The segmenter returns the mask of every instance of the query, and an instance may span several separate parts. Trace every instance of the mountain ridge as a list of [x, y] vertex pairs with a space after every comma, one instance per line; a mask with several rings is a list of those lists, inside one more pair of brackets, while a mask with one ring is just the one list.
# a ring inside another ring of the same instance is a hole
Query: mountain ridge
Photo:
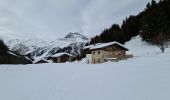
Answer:
[[22, 55], [26, 55], [35, 60], [41, 59], [45, 57], [47, 57], [59, 52], [66, 52], [70, 53], [75, 56], [76, 56], [80, 54], [80, 51], [84, 46], [87, 41], [89, 41], [89, 39], [85, 36], [79, 33], [69, 33], [63, 38], [57, 38], [57, 39], [50, 42], [47, 42], [41, 39], [36, 38], [28, 39], [22, 39], [18, 38], [17, 40], [16, 36], [13, 40], [10, 36], [9, 40], [8, 37], [3, 38], [5, 43], [9, 48], [9, 49], [18, 53]]

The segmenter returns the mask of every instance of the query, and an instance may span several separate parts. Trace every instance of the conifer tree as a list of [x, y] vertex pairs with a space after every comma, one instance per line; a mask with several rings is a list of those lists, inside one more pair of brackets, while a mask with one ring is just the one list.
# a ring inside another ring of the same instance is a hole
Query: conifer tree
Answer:
[[0, 55], [6, 55], [7, 51], [8, 51], [8, 47], [4, 44], [3, 40], [0, 40]]

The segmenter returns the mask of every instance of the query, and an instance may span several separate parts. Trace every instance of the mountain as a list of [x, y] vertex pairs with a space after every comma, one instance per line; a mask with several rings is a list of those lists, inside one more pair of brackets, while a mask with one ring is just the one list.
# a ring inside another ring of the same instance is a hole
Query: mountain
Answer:
[[70, 53], [75, 56], [79, 55], [80, 53], [80, 51], [84, 46], [87, 41], [89, 41], [89, 39], [83, 35], [78, 33], [69, 33], [63, 38], [59, 38], [53, 41], [49, 42], [43, 41], [45, 40], [39, 39], [37, 38], [24, 40], [24, 39], [14, 37], [16, 38], [14, 38], [5, 36], [5, 39], [4, 36], [0, 36], [4, 39], [5, 42], [8, 46], [11, 51], [14, 51], [22, 55], [26, 55], [35, 60], [37, 60], [41, 59], [45, 57], [47, 57], [59, 52], [66, 52]]
[[24, 56], [12, 51], [10, 51], [3, 41], [3, 40], [0, 39], [0, 64], [31, 64], [32, 62], [32, 60], [25, 56]]
[[72, 54], [74, 56], [80, 55], [80, 52], [81, 50], [84, 46], [87, 41], [89, 41], [89, 39], [83, 35], [82, 35], [78, 33], [69, 33], [69, 34], [64, 37], [65, 38], [60, 38], [48, 43], [48, 45], [41, 47], [40, 47], [32, 52], [28, 54], [26, 54], [35, 60], [35, 61], [45, 57], [48, 57], [56, 53], [62, 52], [66, 52]]
[[88, 38], [83, 35], [82, 35], [78, 33], [70, 33], [64, 37], [64, 39], [74, 41], [80, 41], [78, 42], [82, 41], [81, 42], [85, 40], [88, 40]]
[[14, 39], [14, 40], [7, 41], [9, 42], [7, 44], [12, 51], [15, 51], [23, 55], [25, 55], [32, 52], [33, 51], [39, 48], [40, 47], [42, 47], [46, 45], [47, 43], [44, 41], [39, 39], [35, 39], [23, 40]]

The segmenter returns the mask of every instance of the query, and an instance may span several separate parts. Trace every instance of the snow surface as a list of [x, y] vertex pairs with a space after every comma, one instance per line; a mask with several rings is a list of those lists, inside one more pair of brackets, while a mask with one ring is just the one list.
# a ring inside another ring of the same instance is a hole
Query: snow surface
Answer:
[[12, 52], [9, 51], [8, 53], [14, 56], [18, 56]]
[[[136, 36], [138, 37], [131, 38], [133, 39], [125, 44], [125, 46], [130, 50], [126, 53], [131, 54], [132, 54], [137, 57], [146, 56], [150, 55], [159, 54], [161, 53], [160, 49], [156, 46], [150, 45], [145, 42], [142, 42], [142, 40], [140, 36]], [[166, 49], [164, 50], [168, 52], [169, 49]]]
[[82, 62], [69, 63], [61, 64], [47, 64], [25, 65], [0, 65], [0, 100], [170, 100], [170, 48], [166, 49], [164, 54], [160, 53], [159, 48], [148, 45], [140, 41], [140, 37], [136, 37], [125, 45], [130, 49], [129, 53], [134, 53], [134, 58], [117, 62], [109, 62], [102, 64], [86, 64]]

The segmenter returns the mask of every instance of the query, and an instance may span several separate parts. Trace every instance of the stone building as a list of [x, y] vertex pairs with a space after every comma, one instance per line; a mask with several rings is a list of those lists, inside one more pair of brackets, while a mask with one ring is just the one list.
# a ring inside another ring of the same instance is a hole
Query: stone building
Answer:
[[[116, 61], [124, 59], [126, 59], [126, 51], [128, 51], [128, 49], [123, 45], [117, 42], [112, 42], [108, 43], [104, 43], [92, 46], [89, 49], [91, 54], [86, 54], [86, 58], [88, 63], [93, 63], [93, 64], [106, 62], [109, 61]], [[85, 48], [87, 48], [86, 46]]]

